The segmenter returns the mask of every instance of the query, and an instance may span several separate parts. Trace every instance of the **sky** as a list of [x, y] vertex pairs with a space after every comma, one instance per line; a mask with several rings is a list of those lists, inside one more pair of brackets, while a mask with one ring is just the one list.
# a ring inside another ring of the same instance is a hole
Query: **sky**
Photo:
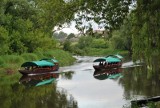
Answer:
[[[62, 30], [56, 32], [64, 31], [62, 32], [69, 34], [71, 33], [78, 34], [79, 32], [75, 27], [76, 23], [72, 21], [70, 26], [62, 29]], [[99, 25], [94, 22], [90, 22], [92, 24], [93, 30], [99, 30], [101, 29], [97, 26]], [[84, 25], [87, 25], [89, 23], [87, 22], [85, 22]], [[102, 29], [103, 29], [103, 28], [102, 27]]]

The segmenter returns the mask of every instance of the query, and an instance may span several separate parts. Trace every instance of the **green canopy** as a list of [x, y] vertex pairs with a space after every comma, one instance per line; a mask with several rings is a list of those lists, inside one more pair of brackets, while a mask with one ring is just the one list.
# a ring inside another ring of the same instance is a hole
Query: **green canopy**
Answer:
[[54, 63], [49, 62], [44, 60], [40, 61], [36, 61], [26, 62], [21, 65], [21, 67], [35, 66], [54, 66]]
[[36, 86], [39, 86], [49, 84], [53, 83], [54, 80], [55, 82], [55, 78], [50, 78], [52, 79], [43, 80], [43, 81], [36, 84]]
[[117, 54], [115, 55], [109, 55], [104, 58], [112, 57], [122, 59], [123, 57], [121, 55]]
[[121, 59], [124, 58], [120, 55], [118, 54], [114, 55]]
[[110, 57], [104, 58], [106, 57], [102, 58], [99, 58], [93, 61], [96, 62], [103, 62], [104, 61], [110, 63], [116, 62], [120, 62], [122, 61], [118, 58]]

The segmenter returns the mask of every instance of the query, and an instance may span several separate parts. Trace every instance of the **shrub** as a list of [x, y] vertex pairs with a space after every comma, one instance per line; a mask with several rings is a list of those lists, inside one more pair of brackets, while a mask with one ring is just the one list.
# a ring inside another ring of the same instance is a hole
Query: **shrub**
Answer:
[[39, 59], [37, 55], [33, 53], [25, 53], [20, 56], [23, 57], [24, 60], [27, 61], [31, 61], [38, 60]]

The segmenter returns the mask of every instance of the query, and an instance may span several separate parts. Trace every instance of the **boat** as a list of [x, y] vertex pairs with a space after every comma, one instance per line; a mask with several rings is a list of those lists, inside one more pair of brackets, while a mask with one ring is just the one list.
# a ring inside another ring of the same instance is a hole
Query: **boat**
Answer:
[[33, 76], [23, 75], [19, 80], [19, 82], [24, 85], [28, 87], [37, 86], [45, 85], [53, 83], [55, 80], [56, 82], [56, 80], [59, 76], [59, 74], [57, 73], [46, 73], [48, 74], [34, 75]]
[[21, 69], [18, 71], [23, 75], [28, 75], [33, 74], [31, 75], [39, 74], [43, 74], [52, 72], [57, 71], [58, 71], [59, 67], [59, 64], [57, 60], [53, 59], [42, 59], [38, 61], [34, 61], [26, 62], [21, 65]]
[[115, 55], [107, 55], [109, 56], [99, 58], [93, 61], [94, 63], [98, 63], [99, 64], [94, 64], [93, 67], [95, 70], [102, 70], [114, 68], [118, 68], [122, 66], [122, 59], [123, 57], [117, 54]]

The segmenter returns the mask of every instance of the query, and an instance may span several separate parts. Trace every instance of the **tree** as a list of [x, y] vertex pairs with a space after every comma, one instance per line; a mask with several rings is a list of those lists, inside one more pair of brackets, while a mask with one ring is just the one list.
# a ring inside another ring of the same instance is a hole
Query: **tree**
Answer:
[[0, 55], [3, 55], [9, 52], [9, 43], [8, 32], [5, 28], [1, 27], [0, 28], [0, 47], [1, 45], [0, 51]]
[[70, 39], [75, 37], [75, 34], [71, 33], [67, 36], [67, 39]]
[[132, 48], [134, 53], [133, 54], [133, 58], [136, 59], [141, 58], [145, 58], [147, 63], [148, 62], [152, 60], [152, 58], [151, 60], [153, 54], [159, 55], [160, 51], [160, 32], [159, 27], [160, 21], [159, 16], [160, 18], [160, 9], [159, 4], [160, 6], [160, 1], [158, 0], [153, 0], [155, 1], [150, 0], [146, 1], [142, 0], [138, 0], [137, 3], [137, 8], [133, 11], [134, 17], [133, 23], [133, 27], [132, 32], [133, 30], [132, 41]]
[[[77, 24], [77, 28], [79, 29], [83, 27], [83, 28], [85, 27], [81, 26], [83, 24], [84, 20], [88, 22], [96, 22], [98, 25], [103, 27], [104, 26], [106, 30], [112, 31], [114, 29], [118, 29], [122, 23], [123, 21], [123, 20], [129, 12], [129, 7], [132, 2], [131, 2], [132, 0], [99, 0], [77, 0], [79, 3], [79, 10], [77, 12], [77, 18], [75, 20]], [[90, 26], [92, 26], [91, 23]]]

